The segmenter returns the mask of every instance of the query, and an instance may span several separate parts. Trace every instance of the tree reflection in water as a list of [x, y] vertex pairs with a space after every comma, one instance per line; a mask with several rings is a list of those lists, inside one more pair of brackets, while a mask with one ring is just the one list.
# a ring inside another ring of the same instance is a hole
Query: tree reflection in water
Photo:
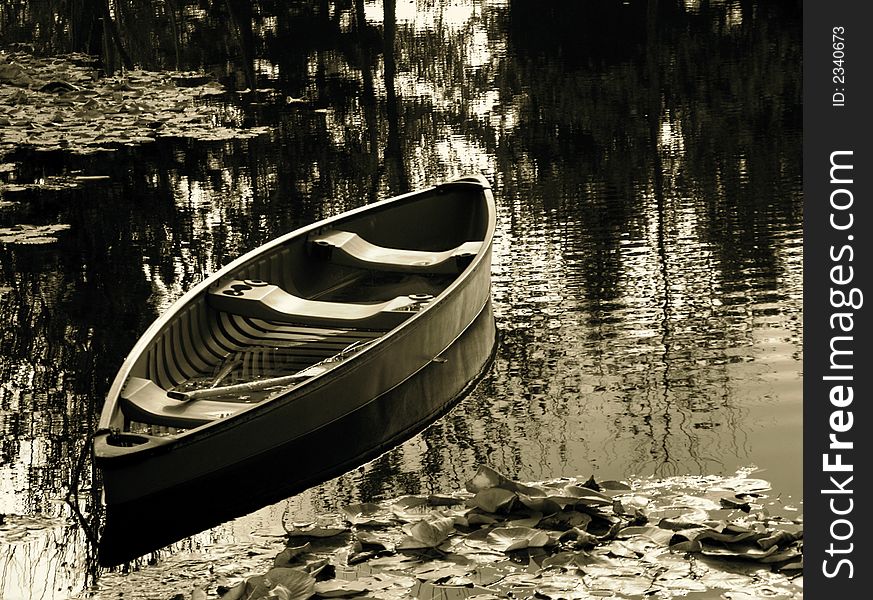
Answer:
[[[0, 513], [65, 518], [65, 488], [112, 376], [139, 333], [184, 290], [243, 251], [314, 219], [472, 170], [484, 170], [494, 182], [500, 205], [499, 238], [495, 249], [494, 298], [501, 338], [495, 367], [477, 391], [429, 430], [362, 469], [309, 492], [305, 504], [324, 509], [357, 499], [455, 487], [478, 463], [487, 462], [521, 480], [593, 472], [601, 476], [726, 472], [753, 461], [766, 469], [775, 486], [799, 495], [800, 380], [801, 361], [800, 12], [797, 2], [619, 2], [545, 4], [526, 0], [247, 2], [143, 2], [113, 0], [120, 37], [135, 63], [151, 68], [206, 68], [233, 90], [260, 89], [229, 96], [222, 106], [231, 121], [270, 126], [274, 133], [251, 140], [210, 143], [167, 141], [97, 157], [19, 152], [3, 160], [13, 167], [0, 175], [23, 183], [74, 170], [111, 176], [111, 183], [90, 183], [74, 190], [6, 194], [0, 204], [0, 225], [70, 223], [53, 246], [0, 246], [0, 424]], [[82, 48], [84, 38], [51, 3], [13, 3], [0, 6], [0, 38], [31, 42], [52, 53]], [[16, 543], [3, 550], [7, 572], [56, 569], [43, 551]], [[65, 558], [67, 583], [81, 585], [84, 562]], [[51, 542], [60, 558], [71, 545]]]

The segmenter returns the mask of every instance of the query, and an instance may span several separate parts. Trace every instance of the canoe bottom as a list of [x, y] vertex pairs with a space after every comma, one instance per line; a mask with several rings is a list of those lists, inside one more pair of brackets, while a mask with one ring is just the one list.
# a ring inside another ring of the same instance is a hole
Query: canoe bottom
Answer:
[[98, 547], [98, 559], [102, 566], [114, 566], [133, 559], [231, 519], [247, 514], [331, 479], [363, 464], [420, 432], [470, 392], [491, 363], [496, 345], [496, 332], [490, 299], [477, 318], [441, 357], [444, 361], [431, 363], [401, 384], [355, 412], [324, 427], [301, 439], [290, 442], [254, 459], [134, 502], [106, 506], [105, 522]]

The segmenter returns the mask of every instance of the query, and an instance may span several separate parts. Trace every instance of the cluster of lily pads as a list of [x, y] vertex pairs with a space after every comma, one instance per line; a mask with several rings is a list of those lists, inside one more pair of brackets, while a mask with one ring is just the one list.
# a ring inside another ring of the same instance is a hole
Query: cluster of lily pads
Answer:
[[223, 140], [253, 137], [269, 131], [264, 127], [242, 128], [236, 123], [227, 123], [221, 108], [202, 101], [208, 97], [226, 93], [224, 87], [200, 73], [132, 70], [112, 77], [99, 77], [92, 57], [80, 54], [43, 58], [24, 52], [0, 52], [0, 128], [4, 129], [0, 143], [0, 157], [24, 146], [39, 150], [64, 150], [76, 154], [87, 154], [151, 142], [160, 137], [195, 138], [201, 140]]
[[57, 238], [55, 234], [70, 229], [69, 225], [63, 224], [41, 225], [42, 226], [20, 224], [9, 227], [0, 227], [0, 244], [39, 245], [48, 244], [56, 242]]
[[[683, 477], [634, 483], [580, 481], [567, 478], [534, 484], [518, 483], [483, 465], [466, 485], [466, 491], [448, 495], [408, 496], [391, 501], [347, 506], [332, 520], [287, 526], [288, 544], [267, 572], [216, 590], [222, 600], [341, 598], [495, 599], [500, 598], [577, 599], [605, 598], [676, 598], [681, 597], [749, 599], [762, 597], [801, 598], [802, 527], [798, 519], [770, 515], [762, 503], [770, 484], [740, 471], [733, 477]], [[205, 589], [195, 589], [193, 598], [208, 598]]]

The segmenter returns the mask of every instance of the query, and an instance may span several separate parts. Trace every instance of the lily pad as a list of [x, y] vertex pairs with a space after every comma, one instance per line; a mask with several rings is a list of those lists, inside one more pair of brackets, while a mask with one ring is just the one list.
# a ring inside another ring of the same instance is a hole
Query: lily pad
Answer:
[[29, 245], [50, 244], [58, 241], [56, 233], [70, 229], [70, 225], [58, 224], [56, 225], [44, 225], [40, 226], [28, 225], [17, 225], [7, 228], [0, 228], [0, 243], [12, 244]]
[[441, 585], [425, 581], [416, 583], [411, 592], [413, 597], [422, 600], [461, 600], [472, 597], [483, 598], [483, 594], [489, 594], [494, 591], [487, 588], [471, 585]]
[[315, 583], [314, 588], [315, 593], [320, 597], [325, 598], [340, 598], [357, 596], [370, 590], [368, 587], [359, 581], [342, 581], [334, 579]]
[[511, 481], [506, 477], [492, 468], [486, 465], [481, 465], [478, 469], [476, 474], [470, 480], [466, 482], [466, 489], [472, 493], [477, 493], [491, 488], [500, 487]]
[[317, 525], [309, 525], [311, 526], [297, 527], [293, 527], [287, 531], [288, 536], [292, 538], [300, 537], [321, 538], [327, 538], [336, 536], [348, 532], [348, 528], [340, 527], [325, 527]]
[[766, 549], [774, 545], [783, 546], [791, 543], [800, 539], [802, 539], [803, 535], [802, 531], [798, 532], [778, 531], [771, 535], [758, 539], [757, 543], [761, 548]]
[[397, 547], [399, 549], [413, 549], [434, 548], [443, 543], [454, 529], [454, 519], [450, 517], [446, 517], [438, 515], [428, 519], [424, 519], [416, 523], [405, 525], [403, 529], [407, 536]]
[[218, 106], [202, 104], [203, 98], [227, 93], [206, 74], [134, 71], [119, 76], [99, 78], [90, 64], [70, 58], [41, 59], [22, 52], [12, 52], [0, 66], [0, 80], [12, 85], [0, 86], [0, 106], [8, 108], [0, 117], [5, 132], [0, 145], [0, 157], [23, 145], [46, 151], [63, 150], [78, 154], [89, 154], [98, 146], [147, 144], [159, 137], [177, 137], [220, 141], [260, 135], [270, 130], [262, 127], [247, 129], [240, 127]]
[[[414, 516], [414, 520], [405, 524], [392, 520], [376, 533], [363, 529], [332, 542], [318, 542], [304, 554], [308, 564], [303, 568], [322, 581], [313, 589], [321, 597], [418, 598], [529, 598], [656, 597], [672, 600], [703, 593], [710, 597], [764, 597], [801, 598], [803, 588], [793, 578], [802, 567], [802, 530], [798, 524], [759, 512], [748, 514], [721, 508], [714, 501], [723, 479], [711, 475], [635, 482], [632, 493], [615, 497], [620, 502], [612, 505], [610, 496], [568, 479], [529, 484], [514, 482], [490, 468], [480, 470], [468, 486], [476, 491], [445, 496], [447, 505], [462, 499], [477, 506], [464, 512], [456, 509], [431, 506], [423, 496], [410, 496], [377, 504], [346, 507], [345, 516], [365, 520], [375, 515]], [[567, 508], [544, 515], [525, 504], [525, 498], [531, 503], [566, 503]], [[282, 597], [283, 589], [276, 585], [263, 597]], [[641, 526], [638, 516], [643, 509], [654, 518]], [[427, 550], [415, 553], [393, 554], [394, 545], [399, 550]], [[498, 499], [484, 512], [482, 499]], [[512, 510], [498, 509], [511, 498]], [[309, 569], [310, 564], [322, 565], [323, 571]], [[264, 584], [264, 580], [250, 579], [251, 584]], [[300, 557], [280, 563], [289, 566]]]
[[355, 504], [341, 508], [341, 512], [346, 520], [354, 525], [382, 525], [387, 524], [388, 520], [387, 512], [381, 505], [373, 503], [365, 503], [361, 504]]
[[555, 540], [546, 532], [542, 530], [526, 527], [505, 527], [501, 528], [496, 528], [489, 533], [487, 537], [488, 542], [497, 550], [507, 552], [529, 548], [541, 548], [555, 543]]
[[273, 597], [285, 600], [306, 600], [314, 595], [315, 579], [309, 574], [299, 570], [290, 568], [272, 568], [264, 575], [249, 578], [246, 582], [244, 598], [255, 599]]
[[508, 512], [517, 498], [516, 493], [497, 487], [480, 490], [472, 499], [468, 500], [468, 504], [473, 507], [477, 507], [489, 513]]
[[310, 543], [307, 543], [301, 546], [289, 546], [278, 555], [274, 561], [274, 567], [288, 567], [298, 562], [300, 557], [311, 551], [312, 547]]
[[675, 532], [657, 527], [653, 526], [632, 526], [621, 529], [616, 537], [623, 538], [644, 537], [658, 544], [667, 547], [674, 536]]

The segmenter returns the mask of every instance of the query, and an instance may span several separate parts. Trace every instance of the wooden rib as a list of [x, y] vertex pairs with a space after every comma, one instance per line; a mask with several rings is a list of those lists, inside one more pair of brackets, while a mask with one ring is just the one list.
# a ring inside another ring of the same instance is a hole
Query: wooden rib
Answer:
[[311, 327], [242, 317], [213, 311], [204, 304], [198, 304], [181, 314], [176, 322], [160, 335], [145, 356], [146, 376], [165, 389], [171, 389], [193, 379], [208, 377], [230, 356], [239, 353], [246, 361], [223, 374], [222, 382], [229, 376], [232, 380], [250, 372], [256, 376], [274, 372], [303, 370], [324, 359], [337, 355], [352, 344], [371, 341], [381, 336], [384, 332], [319, 326]]
[[195, 343], [195, 331], [196, 321], [194, 313], [200, 309], [199, 303], [189, 309], [183, 314], [184, 326], [180, 328], [181, 337], [181, 344], [184, 350], [189, 357], [190, 362], [202, 370], [206, 370], [214, 366], [223, 360], [223, 357], [213, 356], [212, 355], [206, 356], [201, 352], [206, 348], [201, 344]]
[[185, 347], [183, 342], [182, 331], [187, 327], [184, 316], [181, 316], [171, 327], [168, 334], [172, 351], [172, 357], [175, 363], [177, 369], [187, 380], [205, 371], [204, 365], [195, 365]]
[[334, 337], [313, 336], [297, 333], [290, 333], [278, 331], [264, 331], [254, 326], [250, 323], [235, 316], [224, 318], [225, 331], [238, 333], [251, 343], [256, 342], [260, 344], [290, 348], [295, 347], [304, 347], [315, 350], [335, 351], [346, 347], [350, 344], [366, 339], [359, 337], [343, 336], [338, 338]]
[[169, 381], [173, 382], [173, 386], [178, 385], [189, 378], [179, 370], [177, 361], [175, 357], [175, 350], [172, 343], [172, 339], [169, 330], [160, 335], [159, 350], [159, 369], [163, 369], [164, 374]]

